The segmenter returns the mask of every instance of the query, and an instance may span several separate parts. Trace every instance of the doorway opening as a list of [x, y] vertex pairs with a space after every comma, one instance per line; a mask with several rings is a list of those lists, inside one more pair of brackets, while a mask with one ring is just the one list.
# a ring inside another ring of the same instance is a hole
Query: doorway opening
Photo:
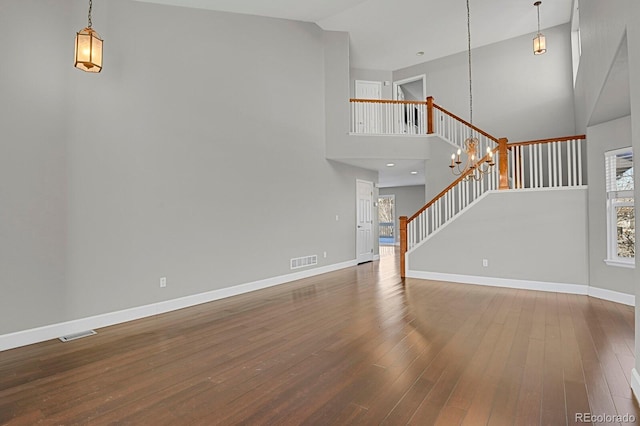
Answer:
[[393, 84], [393, 92], [394, 100], [421, 101], [425, 101], [427, 96], [426, 91], [426, 74], [416, 76], [396, 81]]
[[378, 199], [379, 241], [379, 245], [395, 245], [396, 239], [395, 212], [395, 195], [381, 195]]
[[[393, 99], [399, 101], [413, 101], [426, 102], [426, 74], [420, 75], [393, 82]], [[402, 113], [397, 118], [396, 126], [401, 129], [401, 133], [415, 134], [420, 126], [419, 124], [422, 118], [422, 114], [418, 112], [418, 107], [414, 104], [404, 104]]]

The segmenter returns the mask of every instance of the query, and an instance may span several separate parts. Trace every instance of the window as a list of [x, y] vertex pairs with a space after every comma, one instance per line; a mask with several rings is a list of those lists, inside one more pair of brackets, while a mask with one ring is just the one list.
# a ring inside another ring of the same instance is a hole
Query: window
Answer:
[[607, 231], [608, 253], [605, 262], [610, 265], [635, 268], [635, 218], [634, 195], [633, 158], [632, 148], [624, 148], [618, 150], [606, 152], [605, 157], [606, 188], [607, 194]]
[[573, 66], [573, 76], [574, 88], [576, 82], [578, 69], [580, 61], [582, 48], [582, 43], [580, 30], [579, 15], [578, 1], [575, 1], [574, 8], [572, 16], [571, 25], [572, 58]]
[[395, 197], [394, 195], [381, 195], [378, 199], [379, 242], [380, 245], [391, 245], [395, 244], [395, 213], [394, 209]]

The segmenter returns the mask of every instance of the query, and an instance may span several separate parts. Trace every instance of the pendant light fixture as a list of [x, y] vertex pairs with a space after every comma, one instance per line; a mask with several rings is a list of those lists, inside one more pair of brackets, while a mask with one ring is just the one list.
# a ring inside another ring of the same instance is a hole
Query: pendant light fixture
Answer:
[[86, 72], [99, 73], [102, 69], [102, 49], [103, 41], [95, 30], [92, 29], [92, 19], [91, 15], [92, 9], [92, 0], [89, 0], [88, 26], [77, 33], [75, 41], [75, 67]]
[[[485, 174], [489, 173], [495, 164], [493, 157], [493, 152], [487, 146], [487, 157], [484, 161], [479, 152], [480, 144], [479, 140], [473, 136], [473, 130], [470, 128], [470, 136], [464, 140], [464, 150], [466, 154], [466, 161], [463, 167], [461, 157], [462, 149], [458, 149], [456, 154], [452, 154], [450, 167], [452, 172], [455, 176], [466, 174], [465, 181], [475, 180], [479, 182]], [[470, 19], [470, 11], [469, 0], [466, 0], [467, 12], [467, 40], [469, 91], [469, 115], [470, 123], [473, 127], [473, 105], [472, 72], [471, 42]]]
[[540, 55], [546, 53], [546, 39], [544, 35], [540, 31], [540, 15], [539, 8], [542, 2], [543, 1], [537, 1], [533, 4], [537, 9], [537, 18], [538, 30], [536, 35], [533, 40], [533, 51], [535, 55]]

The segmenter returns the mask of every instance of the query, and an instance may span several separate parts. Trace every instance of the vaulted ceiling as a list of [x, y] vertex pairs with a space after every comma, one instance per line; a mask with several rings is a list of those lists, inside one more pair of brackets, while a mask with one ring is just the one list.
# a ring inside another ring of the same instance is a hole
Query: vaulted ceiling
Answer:
[[[466, 0], [138, 0], [148, 2], [304, 21], [315, 22], [323, 29], [349, 32], [351, 43], [351, 66], [355, 68], [375, 69], [391, 71], [466, 50]], [[537, 25], [537, 14], [532, 0], [470, 0], [472, 47], [478, 47], [530, 33], [533, 38]], [[540, 7], [542, 29], [570, 22], [573, 0], [545, 0]], [[416, 52], [424, 52], [423, 56], [417, 56]]]
[[[467, 13], [465, 0], [137, 0], [144, 2], [262, 16], [317, 23], [324, 30], [349, 32], [350, 38], [350, 67], [357, 68], [391, 71], [465, 51], [467, 47]], [[472, 47], [483, 46], [527, 34], [533, 38], [537, 29], [537, 11], [533, 0], [470, 0]], [[386, 159], [382, 160], [352, 160], [349, 164], [378, 171], [380, 186], [398, 186], [424, 184], [424, 161]], [[553, 27], [570, 21], [574, 0], [543, 0], [540, 10], [541, 29]], [[391, 162], [396, 164], [391, 168], [386, 165]], [[420, 57], [416, 52], [425, 52]]]

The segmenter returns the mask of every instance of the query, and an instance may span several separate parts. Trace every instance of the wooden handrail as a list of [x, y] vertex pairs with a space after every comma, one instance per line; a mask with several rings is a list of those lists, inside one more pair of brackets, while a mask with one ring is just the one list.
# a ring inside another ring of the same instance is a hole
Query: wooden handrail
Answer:
[[510, 143], [509, 142], [508, 147], [520, 146], [524, 146], [536, 144], [541, 144], [555, 142], [562, 142], [572, 140], [581, 140], [586, 139], [586, 135], [575, 135], [573, 136], [569, 136], [557, 138], [553, 138], [536, 140], [525, 141]]
[[377, 103], [400, 104], [406, 104], [423, 105], [427, 105], [427, 101], [409, 101], [389, 100], [367, 99], [350, 98], [350, 102], [371, 103]]
[[[416, 213], [409, 218], [402, 216], [399, 218], [400, 224], [400, 272], [401, 278], [405, 278], [406, 270], [405, 258], [408, 248], [407, 230], [408, 224], [419, 216], [423, 212], [436, 202], [439, 199], [445, 195], [448, 191], [459, 183], [469, 175], [474, 172], [474, 169], [470, 169], [461, 175], [453, 182]], [[485, 162], [489, 157], [488, 153], [480, 160], [479, 164]], [[499, 148], [500, 147], [492, 149], [494, 154]], [[500, 139], [506, 142], [506, 138]], [[500, 146], [504, 147], [505, 143], [503, 143]]]
[[497, 143], [499, 139], [495, 137], [480, 129], [472, 124], [450, 112], [438, 105], [434, 103], [433, 107], [439, 110], [448, 115], [454, 119], [462, 123], [488, 138], [492, 140]]
[[[473, 169], [469, 169], [461, 175], [442, 191], [437, 195], [417, 212], [415, 214], [408, 218], [407, 222], [410, 222], [417, 218], [418, 216], [432, 205], [454, 187], [469, 175], [476, 171]], [[489, 158], [489, 154], [487, 153], [481, 159], [477, 164], [482, 164]], [[492, 151], [494, 154], [500, 148], [494, 148]]]
[[433, 108], [434, 104], [432, 96], [428, 96], [430, 97], [427, 97], [427, 134], [432, 134], [434, 133], [433, 126], [434, 128], [433, 112]]
[[508, 152], [507, 138], [500, 138], [498, 141], [498, 149], [499, 171], [499, 190], [505, 190], [509, 189], [508, 178]]
[[401, 278], [405, 278], [405, 254], [407, 251], [407, 216], [400, 216], [399, 220], [400, 230], [400, 272]]

